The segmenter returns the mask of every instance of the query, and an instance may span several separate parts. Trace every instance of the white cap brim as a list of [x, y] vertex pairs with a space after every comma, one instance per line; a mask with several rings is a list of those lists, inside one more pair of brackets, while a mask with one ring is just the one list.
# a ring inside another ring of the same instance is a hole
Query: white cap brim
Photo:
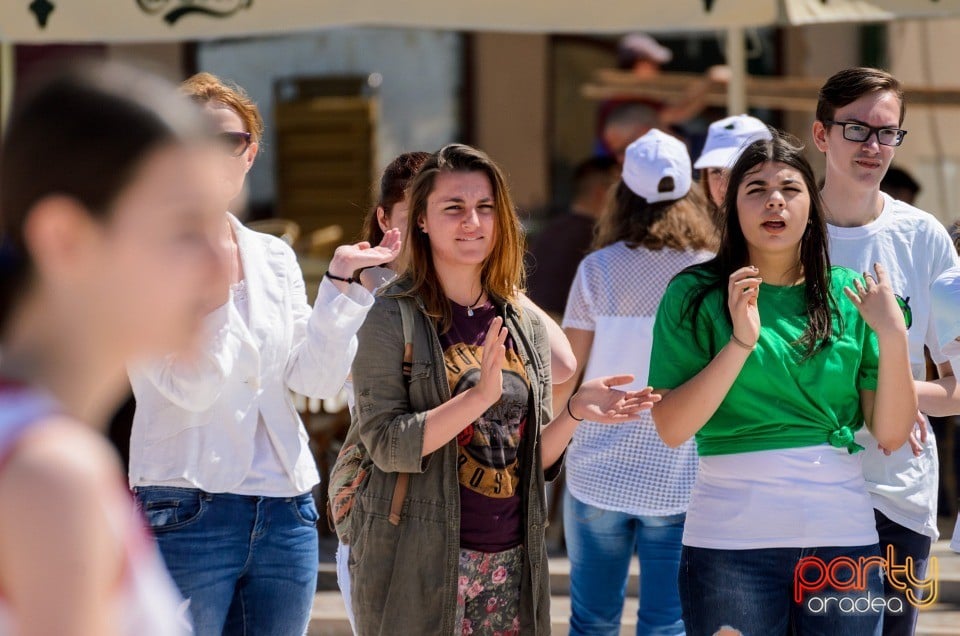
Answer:
[[701, 155], [692, 166], [696, 169], [711, 168], [723, 168], [727, 169], [731, 168], [740, 151], [740, 148], [724, 147], [726, 148], [717, 148], [709, 151]]

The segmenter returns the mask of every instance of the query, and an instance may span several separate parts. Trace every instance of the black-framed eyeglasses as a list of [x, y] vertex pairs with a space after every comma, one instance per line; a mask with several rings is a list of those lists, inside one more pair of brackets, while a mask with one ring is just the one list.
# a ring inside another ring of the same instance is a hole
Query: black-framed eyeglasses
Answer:
[[217, 137], [226, 152], [235, 157], [242, 155], [248, 148], [252, 139], [252, 134], [249, 132], [241, 132], [226, 131], [218, 133]]
[[908, 131], [903, 129], [882, 127], [878, 128], [858, 122], [847, 121], [845, 122], [830, 120], [824, 120], [823, 124], [832, 125], [838, 125], [842, 127], [844, 139], [855, 142], [863, 143], [867, 141], [871, 135], [876, 135], [878, 143], [882, 145], [895, 147], [901, 145], [905, 136]]

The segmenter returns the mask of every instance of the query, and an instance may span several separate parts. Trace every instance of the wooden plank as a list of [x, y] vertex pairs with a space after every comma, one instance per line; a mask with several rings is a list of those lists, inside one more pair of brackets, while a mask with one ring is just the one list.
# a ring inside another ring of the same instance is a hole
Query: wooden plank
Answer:
[[[703, 80], [701, 75], [685, 73], [664, 73], [648, 80], [640, 80], [628, 72], [605, 69], [596, 72], [593, 80], [583, 85], [581, 91], [585, 97], [598, 100], [606, 100], [619, 98], [642, 97], [663, 100], [679, 99], [689, 88], [691, 82]], [[815, 109], [819, 89], [826, 80], [817, 78], [791, 77], [751, 76], [746, 81], [747, 103], [753, 107], [803, 111]], [[909, 85], [904, 87], [906, 103], [912, 108], [931, 106], [960, 107], [960, 87], [937, 87]], [[721, 84], [712, 84], [705, 97], [707, 104], [721, 106], [726, 103], [726, 87]]]
[[352, 180], [360, 177], [358, 168], [368, 167], [367, 165], [355, 162], [340, 162], [303, 160], [301, 161], [292, 161], [285, 164], [283, 171], [278, 172], [278, 179], [282, 182], [299, 183], [317, 178], [331, 179]]

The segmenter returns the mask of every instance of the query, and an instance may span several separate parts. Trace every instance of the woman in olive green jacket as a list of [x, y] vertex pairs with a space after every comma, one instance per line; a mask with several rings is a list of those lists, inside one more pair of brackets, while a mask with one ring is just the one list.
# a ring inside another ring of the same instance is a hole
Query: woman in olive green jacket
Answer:
[[[648, 389], [628, 393], [612, 388], [633, 380], [628, 375], [586, 381], [551, 423], [550, 353], [544, 326], [533, 313], [520, 311], [515, 300], [522, 285], [523, 233], [500, 170], [484, 153], [463, 145], [449, 145], [429, 158], [409, 189], [410, 217], [400, 278], [382, 292], [358, 335], [359, 347], [353, 368], [358, 423], [350, 436], [364, 447], [373, 462], [350, 515], [350, 569], [358, 635], [549, 634], [550, 628], [547, 558], [543, 540], [546, 515], [544, 480], [558, 473], [562, 455], [580, 419], [622, 423], [657, 400]], [[406, 355], [401, 302], [413, 317], [412, 350]]]

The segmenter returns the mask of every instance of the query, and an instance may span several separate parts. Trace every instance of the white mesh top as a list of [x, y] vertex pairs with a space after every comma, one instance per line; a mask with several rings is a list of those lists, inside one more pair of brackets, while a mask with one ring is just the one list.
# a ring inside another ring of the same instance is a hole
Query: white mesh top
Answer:
[[[587, 255], [580, 265], [571, 288], [562, 327], [593, 331], [594, 338], [584, 379], [631, 372], [636, 378], [631, 388], [645, 387], [649, 373], [653, 323], [660, 300], [670, 280], [684, 268], [708, 259], [712, 254], [703, 251], [651, 250], [642, 247], [630, 248], [622, 241]], [[643, 516], [664, 516], [683, 513], [687, 508], [698, 465], [695, 442], [691, 440], [676, 449], [668, 448], [658, 436], [649, 412], [642, 412], [640, 420], [617, 425], [608, 425], [585, 421], [578, 428], [566, 455], [567, 485], [572, 495], [582, 502], [598, 507]]]

